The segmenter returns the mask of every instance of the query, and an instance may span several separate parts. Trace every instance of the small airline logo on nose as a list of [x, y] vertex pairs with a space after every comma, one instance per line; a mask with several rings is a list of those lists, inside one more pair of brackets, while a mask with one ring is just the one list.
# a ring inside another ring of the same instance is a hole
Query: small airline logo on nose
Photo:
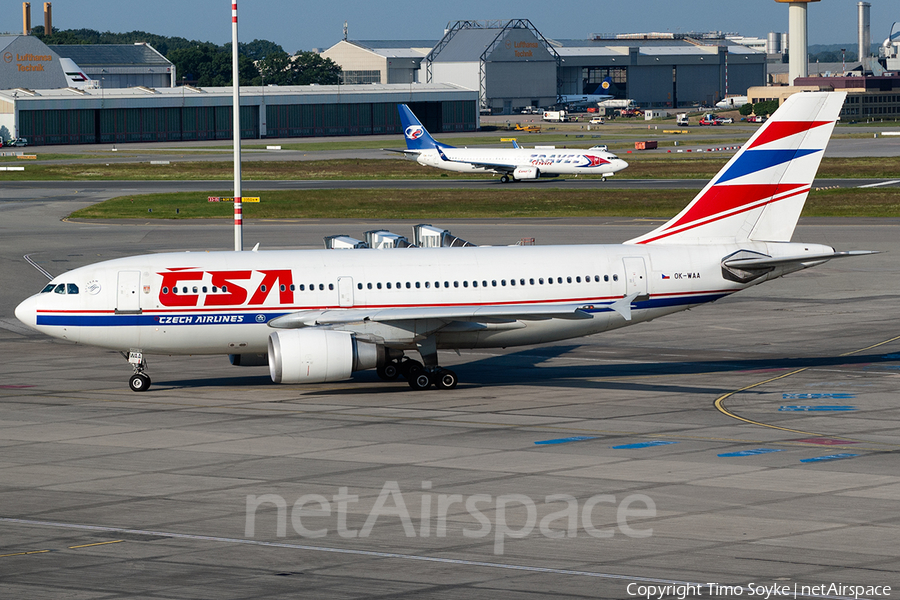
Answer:
[[609, 163], [610, 162], [599, 157], [591, 155], [583, 155], [588, 161], [587, 167], [594, 167]]
[[424, 135], [424, 131], [423, 126], [413, 125], [406, 128], [405, 133], [406, 137], [414, 141]]

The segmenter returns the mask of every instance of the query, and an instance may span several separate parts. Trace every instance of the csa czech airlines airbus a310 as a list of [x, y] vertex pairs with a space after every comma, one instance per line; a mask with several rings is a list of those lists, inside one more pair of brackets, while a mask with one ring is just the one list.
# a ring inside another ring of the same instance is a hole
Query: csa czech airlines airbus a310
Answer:
[[407, 147], [406, 151], [394, 150], [415, 158], [419, 164], [457, 172], [470, 173], [500, 173], [502, 183], [513, 181], [565, 175], [592, 174], [605, 178], [627, 167], [627, 162], [604, 150], [592, 149], [519, 148], [458, 148], [437, 142], [406, 105], [398, 105]]
[[[619, 245], [536, 246], [182, 253], [164, 253], [111, 260], [79, 268], [54, 278], [41, 292], [21, 302], [15, 314], [24, 324], [46, 334], [78, 343], [121, 351], [133, 365], [132, 390], [148, 390], [145, 355], [229, 354], [234, 364], [268, 365], [272, 379], [279, 383], [327, 382], [348, 379], [353, 371], [374, 368], [384, 380], [404, 376], [414, 389], [456, 387], [457, 374], [438, 365], [438, 350], [528, 345], [579, 337], [628, 326], [718, 300], [746, 288], [833, 259], [867, 252], [836, 252], [830, 246], [789, 242], [840, 110], [845, 93], [795, 93], [679, 214], [653, 231]], [[424, 363], [404, 356], [415, 349]]]

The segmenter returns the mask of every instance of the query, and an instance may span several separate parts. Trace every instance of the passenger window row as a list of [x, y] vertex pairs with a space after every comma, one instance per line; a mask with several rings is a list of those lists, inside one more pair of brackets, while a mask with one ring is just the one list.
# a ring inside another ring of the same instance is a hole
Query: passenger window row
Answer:
[[[543, 285], [601, 282], [601, 275], [589, 275], [582, 278], [581, 276], [569, 277], [528, 278], [492, 280], [474, 280], [452, 281], [452, 288], [485, 287], [509, 287], [532, 285]], [[451, 288], [451, 281], [440, 281], [410, 282], [370, 282], [365, 284], [365, 289], [371, 290], [392, 289], [430, 289]], [[610, 275], [602, 275], [602, 281], [610, 282]], [[357, 290], [364, 290], [364, 284], [358, 281]], [[612, 281], [618, 281], [618, 274], [612, 274]]]
[[[601, 282], [618, 281], [618, 274], [611, 275], [597, 275], [557, 277], [546, 277], [491, 280], [452, 281], [452, 288], [505, 287], [564, 284], [597, 283]], [[357, 283], [357, 289], [379, 290], [386, 289], [451, 289], [451, 281], [422, 281], [408, 282], [381, 282]], [[220, 286], [186, 286], [169, 288], [164, 286], [161, 293], [168, 294], [228, 293], [228, 285]], [[315, 291], [334, 290], [334, 284], [312, 283], [308, 285], [300, 284], [280, 285], [280, 291], [285, 292], [289, 286], [290, 291]], [[78, 294], [78, 287], [73, 284], [50, 284], [41, 291], [48, 292]], [[258, 290], [264, 293], [268, 290], [266, 285], [260, 285]]]
[[[183, 286], [179, 289], [177, 286], [173, 286], [170, 293], [174, 294], [223, 293], [228, 293], [228, 288], [226, 284], [220, 287], [214, 286], [193, 286], [191, 287]], [[304, 283], [299, 285], [291, 284], [289, 287], [291, 291], [306, 291], [307, 287]], [[326, 289], [326, 284], [309, 284], [308, 289], [310, 291]], [[266, 285], [260, 285], [258, 290], [264, 293], [268, 290]], [[170, 290], [168, 287], [162, 287], [162, 294], [169, 294]], [[281, 292], [285, 292], [288, 286], [281, 284], [279, 288]], [[327, 284], [327, 290], [334, 290], [334, 284]]]

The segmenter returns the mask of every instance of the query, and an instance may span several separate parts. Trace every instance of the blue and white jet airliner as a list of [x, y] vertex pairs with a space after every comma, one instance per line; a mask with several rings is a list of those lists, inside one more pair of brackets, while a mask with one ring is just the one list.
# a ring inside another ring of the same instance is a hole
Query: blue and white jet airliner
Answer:
[[599, 175], [604, 179], [627, 167], [628, 163], [608, 151], [595, 148], [590, 149], [522, 148], [517, 146], [510, 148], [459, 148], [440, 143], [434, 139], [406, 105], [398, 105], [407, 147], [403, 154], [416, 160], [419, 164], [462, 173], [491, 173], [500, 174], [502, 183], [521, 180], [582, 174]]
[[[791, 237], [843, 102], [845, 93], [795, 93], [678, 215], [656, 229], [619, 245], [596, 245], [164, 253], [117, 259], [78, 268], [54, 278], [42, 291], [22, 301], [15, 314], [26, 325], [53, 337], [123, 352], [135, 370], [128, 383], [135, 392], [149, 389], [145, 355], [230, 354], [233, 364], [267, 364], [274, 382], [298, 384], [344, 380], [357, 370], [374, 368], [383, 379], [406, 378], [413, 389], [456, 387], [457, 374], [439, 366], [437, 350], [520, 346], [581, 337], [640, 323], [711, 302], [760, 283], [834, 259], [868, 252], [838, 252], [826, 245], [790, 242]], [[417, 350], [422, 363], [405, 355]]]

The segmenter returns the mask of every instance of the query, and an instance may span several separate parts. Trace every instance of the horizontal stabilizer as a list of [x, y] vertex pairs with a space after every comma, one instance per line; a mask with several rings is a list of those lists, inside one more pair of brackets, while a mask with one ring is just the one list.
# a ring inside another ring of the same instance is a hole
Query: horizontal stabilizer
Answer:
[[389, 148], [382, 148], [383, 151], [393, 152], [397, 153], [401, 153], [410, 156], [417, 156], [421, 154], [422, 150], [397, 149]]
[[779, 257], [775, 258], [771, 257], [749, 258], [726, 260], [723, 264], [727, 267], [736, 268], [750, 271], [754, 270], [767, 269], [789, 265], [812, 266], [832, 259], [866, 255], [879, 253], [876, 251], [845, 251], [825, 254], [813, 255], [807, 255], [788, 257]]

